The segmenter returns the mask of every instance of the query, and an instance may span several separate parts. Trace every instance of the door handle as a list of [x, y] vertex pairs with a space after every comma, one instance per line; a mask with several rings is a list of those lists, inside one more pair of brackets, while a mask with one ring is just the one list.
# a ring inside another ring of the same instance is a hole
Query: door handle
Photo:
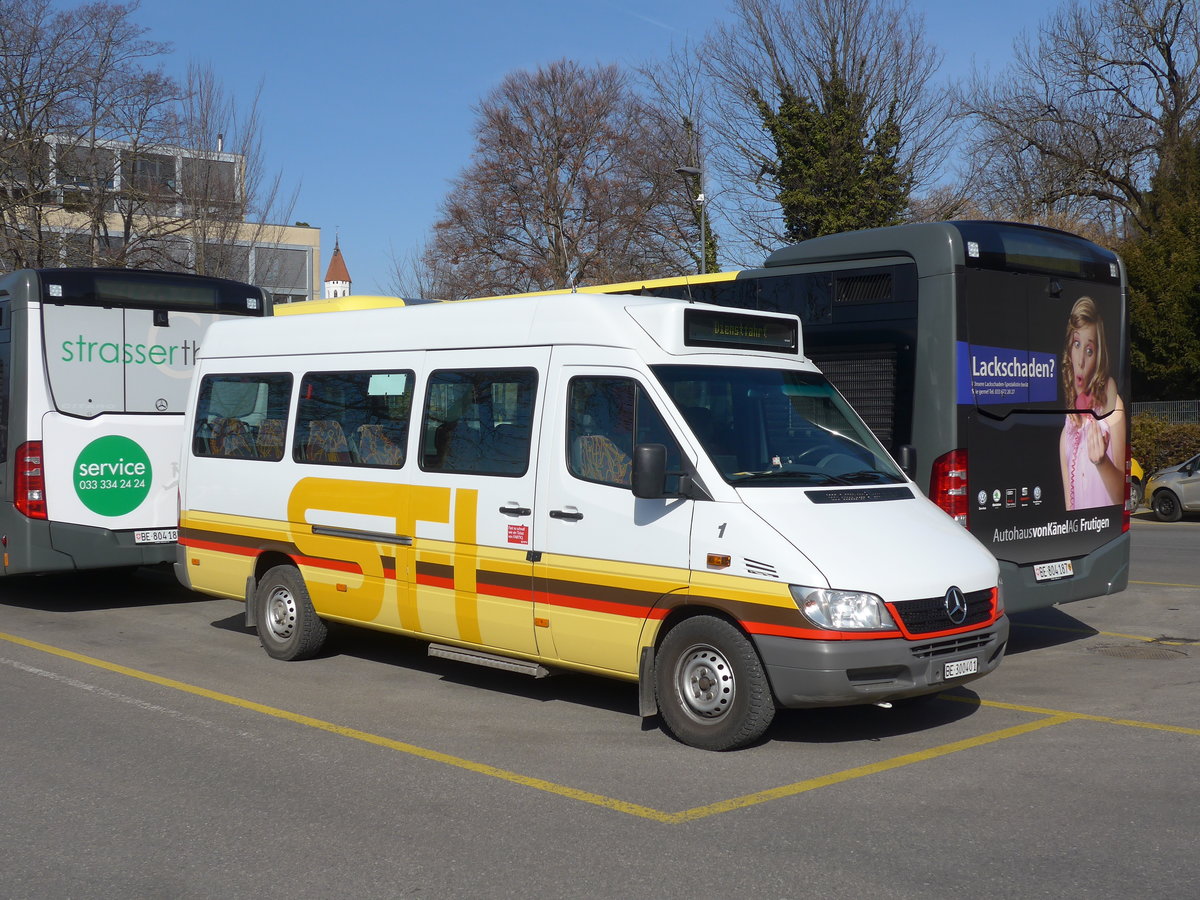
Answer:
[[532, 515], [532, 510], [529, 508], [517, 506], [503, 506], [499, 508], [499, 512], [506, 515], [517, 517], [522, 517]]
[[549, 514], [551, 518], [572, 521], [577, 521], [583, 519], [583, 514], [577, 511], [555, 510], [551, 510]]

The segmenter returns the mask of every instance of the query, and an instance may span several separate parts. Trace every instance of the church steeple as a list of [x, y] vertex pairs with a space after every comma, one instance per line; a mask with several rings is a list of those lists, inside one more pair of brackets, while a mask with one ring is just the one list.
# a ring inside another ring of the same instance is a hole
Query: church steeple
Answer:
[[340, 239], [335, 236], [335, 247], [324, 280], [324, 293], [325, 299], [350, 296], [352, 282], [342, 254], [340, 250]]

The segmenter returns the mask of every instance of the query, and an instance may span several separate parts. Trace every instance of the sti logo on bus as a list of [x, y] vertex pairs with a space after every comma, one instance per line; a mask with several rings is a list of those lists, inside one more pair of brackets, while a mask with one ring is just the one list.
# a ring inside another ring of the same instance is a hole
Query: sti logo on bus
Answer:
[[80, 500], [88, 509], [100, 515], [111, 517], [124, 515], [136, 509], [148, 495], [152, 476], [151, 463], [145, 450], [133, 440], [120, 435], [110, 435], [93, 440], [80, 452], [73, 469], [75, 489]]

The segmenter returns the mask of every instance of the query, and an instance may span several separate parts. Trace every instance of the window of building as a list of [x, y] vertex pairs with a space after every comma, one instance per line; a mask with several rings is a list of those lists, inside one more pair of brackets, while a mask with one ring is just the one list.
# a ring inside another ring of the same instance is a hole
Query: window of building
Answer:
[[253, 277], [254, 283], [284, 293], [307, 294], [309, 287], [309, 278], [310, 254], [304, 250], [275, 247], [260, 247], [255, 247]]

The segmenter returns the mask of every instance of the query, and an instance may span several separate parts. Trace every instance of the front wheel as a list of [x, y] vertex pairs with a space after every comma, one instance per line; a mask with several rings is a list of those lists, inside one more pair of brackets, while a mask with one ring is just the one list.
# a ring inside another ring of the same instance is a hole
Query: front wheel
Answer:
[[764, 733], [774, 718], [775, 708], [768, 682], [758, 654], [748, 638], [730, 623], [712, 616], [702, 615], [684, 620], [670, 630], [660, 646], [655, 665], [655, 688], [659, 710], [665, 729], [680, 742], [703, 749], [719, 751], [735, 749], [751, 743]]
[[259, 582], [255, 594], [255, 622], [262, 646], [271, 657], [283, 660], [300, 660], [310, 658], [319, 652], [327, 637], [327, 627], [314, 611], [303, 577], [295, 567], [285, 565], [271, 568]]
[[1143, 491], [1141, 483], [1136, 479], [1131, 479], [1130, 492], [1132, 512], [1136, 512], [1141, 507], [1143, 498]]
[[1169, 490], [1158, 490], [1152, 498], [1152, 507], [1157, 517], [1163, 522], [1174, 522], [1179, 520], [1182, 515], [1181, 505], [1175, 494]]

